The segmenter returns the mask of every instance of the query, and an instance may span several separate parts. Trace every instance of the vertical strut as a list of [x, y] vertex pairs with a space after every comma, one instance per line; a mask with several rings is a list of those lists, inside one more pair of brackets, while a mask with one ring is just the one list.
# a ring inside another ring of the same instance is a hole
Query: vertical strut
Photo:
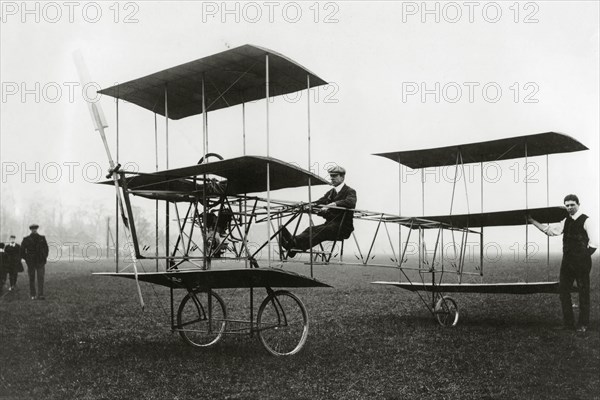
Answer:
[[[202, 202], [203, 208], [203, 214], [201, 226], [203, 242], [203, 269], [207, 270], [209, 266], [207, 256], [210, 252], [210, 247], [207, 251], [207, 208], [208, 204], [206, 196], [207, 184], [207, 177], [204, 173], [203, 178]], [[201, 83], [202, 110], [203, 120], [202, 128], [203, 136], [203, 162], [206, 163], [208, 158], [207, 156], [208, 152], [207, 143], [207, 120], [205, 98], [205, 76], [203, 72]]]
[[[402, 166], [401, 162], [399, 154], [397, 160], [399, 169], [398, 170], [399, 177], [398, 202], [398, 214], [401, 219], [402, 215]], [[402, 225], [398, 222], [398, 233], [399, 239], [398, 238], [399, 257], [402, 252], [402, 238], [401, 229]], [[402, 267], [402, 258], [398, 258], [398, 267]], [[402, 275], [402, 270], [399, 270], [399, 276], [398, 281], [400, 282]]]
[[[482, 223], [480, 230], [480, 276], [483, 277], [484, 257], [484, 228]], [[481, 192], [480, 197], [481, 201], [480, 210], [483, 215], [484, 203], [484, 192], [483, 187], [484, 183], [483, 160], [480, 164], [480, 178]]]
[[[546, 207], [549, 207], [549, 156], [547, 153], [546, 156]], [[550, 242], [550, 237], [546, 235], [547, 247], [547, 255], [546, 259], [547, 263], [547, 279], [549, 282], [550, 278], [550, 254], [549, 249], [550, 245], [549, 240]]]
[[[242, 126], [243, 148], [243, 155], [246, 156], [246, 128], [245, 119], [246, 121], [245, 114], [245, 103], [242, 103]], [[244, 194], [243, 207], [244, 211], [243, 212], [242, 222], [244, 226], [247, 224], [247, 200]], [[244, 257], [244, 262], [245, 268], [248, 268], [248, 257]], [[246, 243], [246, 238], [244, 235], [244, 239], [242, 245], [243, 247]], [[241, 203], [240, 208], [241, 210]], [[240, 253], [241, 255], [241, 250]], [[248, 255], [248, 251], [247, 254]]]
[[[156, 272], [160, 271], [159, 270], [159, 262], [158, 258], [159, 252], [158, 245], [159, 247], [159, 230], [158, 226], [159, 212], [159, 201], [157, 198], [155, 201], [155, 246], [156, 268]], [[155, 171], [158, 171], [158, 135], [157, 118], [157, 114], [155, 111], [154, 116], [155, 140]]]
[[[171, 262], [169, 258], [169, 239], [170, 231], [169, 226], [170, 212], [169, 202], [168, 199], [165, 203], [165, 246], [166, 266], [167, 271], [171, 266]], [[165, 151], [166, 159], [165, 157], [166, 169], [170, 168], [169, 167], [169, 147], [168, 149], [169, 141], [168, 104], [168, 90], [167, 85], [165, 82], [164, 91], [165, 105], [164, 103], [165, 112], [166, 146]]]
[[[267, 182], [267, 217], [269, 222], [267, 225], [267, 236], [268, 242], [267, 246], [268, 252], [268, 266], [271, 267], [271, 228], [270, 224], [271, 216], [270, 181], [270, 164], [268, 161], [267, 164], [266, 176]], [[270, 156], [270, 152], [269, 121], [269, 104], [270, 100], [269, 87], [269, 56], [267, 53], [265, 56], [265, 65], [266, 75], [265, 84], [266, 106], [266, 125], [267, 147], [267, 158], [271, 157]]]
[[[525, 207], [528, 211], [528, 151], [527, 140], [525, 140], [525, 172], [524, 176], [525, 182]], [[525, 282], [528, 282], [529, 267], [528, 240], [528, 233], [529, 229], [528, 222], [526, 219], [525, 224], [525, 237], [526, 241], [525, 246], [525, 269], [526, 273]]]
[[[118, 224], [119, 218], [119, 206], [118, 199], [115, 199], [115, 242], [116, 240], [115, 249], [116, 272], [119, 273], [119, 222]], [[115, 99], [116, 111], [116, 163], [119, 164], [119, 99], [117, 98]]]
[[422, 168], [421, 171], [421, 192], [422, 212], [422, 216], [425, 216], [425, 200], [424, 202], [425, 194], [425, 185], [424, 168]]
[[[308, 171], [311, 172], [311, 137], [310, 114], [310, 75], [307, 74], [307, 135], [308, 157]], [[313, 276], [313, 256], [312, 233], [313, 225], [309, 222], [309, 233], [310, 269], [310, 273], [311, 279]], [[308, 191], [309, 213], [309, 221], [312, 221], [312, 212], [311, 179], [309, 175], [308, 182]]]

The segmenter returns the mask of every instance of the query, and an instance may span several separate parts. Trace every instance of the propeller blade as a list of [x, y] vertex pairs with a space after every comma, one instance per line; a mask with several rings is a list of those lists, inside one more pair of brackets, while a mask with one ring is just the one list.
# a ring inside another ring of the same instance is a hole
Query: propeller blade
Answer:
[[[115, 186], [116, 194], [120, 211], [126, 234], [128, 243], [133, 243], [129, 222], [126, 216], [126, 212], [121, 195], [119, 184], [119, 175], [118, 166], [116, 167], [110, 152], [104, 129], [108, 127], [102, 110], [99, 104], [88, 101], [88, 108], [95, 128], [99, 133], [103, 142], [109, 163], [112, 176]], [[73, 55], [74, 60], [82, 86], [86, 87], [92, 82], [86, 65], [81, 53], [78, 49]], [[133, 266], [137, 290], [142, 310], [145, 306], [139, 282], [136, 262], [137, 258], [133, 246], [127, 246], [130, 250]]]
[[[80, 50], [78, 50], [73, 53], [73, 57], [79, 77], [82, 88], [86, 88], [90, 86], [93, 82], [90, 77], [89, 72], [85, 63], [82, 55]], [[94, 129], [98, 131], [102, 128], [107, 128], [108, 126], [107, 122], [101, 107], [94, 102], [87, 101], [87, 105], [94, 125]]]

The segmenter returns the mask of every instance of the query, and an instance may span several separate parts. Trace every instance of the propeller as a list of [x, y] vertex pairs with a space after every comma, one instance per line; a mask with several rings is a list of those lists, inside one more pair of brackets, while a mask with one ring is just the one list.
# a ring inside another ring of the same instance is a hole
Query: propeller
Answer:
[[[109, 176], [111, 176], [114, 182], [120, 213], [125, 230], [128, 243], [132, 243], [132, 237], [128, 218], [127, 218], [119, 186], [119, 178], [122, 173], [120, 170], [120, 164], [115, 164], [109, 148], [104, 129], [109, 127], [104, 116], [101, 106], [95, 102], [88, 101], [87, 103], [95, 130], [98, 131], [103, 142], [106, 153], [109, 163]], [[86, 65], [81, 52], [78, 50], [73, 53], [73, 57], [82, 87], [92, 82]], [[143, 310], [145, 306], [138, 278], [138, 274], [136, 262], [136, 256], [132, 246], [126, 246], [130, 249], [138, 295]]]

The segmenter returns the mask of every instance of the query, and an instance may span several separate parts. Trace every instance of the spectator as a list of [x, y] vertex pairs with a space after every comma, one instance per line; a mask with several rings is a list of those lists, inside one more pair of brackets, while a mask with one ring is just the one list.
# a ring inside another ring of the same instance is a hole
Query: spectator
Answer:
[[[21, 256], [26, 262], [28, 269], [30, 292], [31, 299], [45, 300], [44, 287], [45, 266], [49, 251], [45, 236], [38, 234], [39, 225], [33, 224], [28, 228], [31, 230], [31, 234], [23, 239], [21, 246], [22, 253]], [[37, 293], [36, 290], [36, 276], [37, 278]]]

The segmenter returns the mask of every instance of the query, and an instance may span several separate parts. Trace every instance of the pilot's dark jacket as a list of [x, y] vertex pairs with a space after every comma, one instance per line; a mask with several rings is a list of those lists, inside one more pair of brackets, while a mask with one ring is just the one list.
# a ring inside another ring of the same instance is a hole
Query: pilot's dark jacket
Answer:
[[[324, 224], [314, 226], [312, 229], [308, 228], [295, 237], [295, 248], [301, 250], [305, 250], [322, 242], [329, 240], [341, 240], [346, 239], [350, 236], [354, 229], [353, 224], [353, 210], [340, 210], [330, 208], [319, 213], [326, 221]], [[333, 203], [338, 207], [342, 207], [350, 209], [354, 209], [356, 205], [357, 199], [356, 191], [347, 185], [343, 185], [345, 186], [337, 193], [334, 187], [314, 203], [322, 205]], [[312, 241], [311, 238], [311, 230], [312, 232]]]
[[[327, 220], [327, 224], [334, 224], [338, 227], [338, 231], [340, 238], [348, 238], [354, 229], [353, 224], [353, 211], [347, 211], [335, 209], [329, 209], [318, 214]], [[324, 196], [315, 202], [317, 204], [326, 204], [335, 203], [336, 206], [351, 209], [355, 209], [357, 198], [356, 191], [345, 184], [338, 194], [334, 188], [333, 188], [327, 192]]]
[[36, 233], [32, 233], [24, 238], [21, 244], [21, 256], [26, 262], [28, 266], [38, 266], [45, 265], [49, 251], [45, 236]]

